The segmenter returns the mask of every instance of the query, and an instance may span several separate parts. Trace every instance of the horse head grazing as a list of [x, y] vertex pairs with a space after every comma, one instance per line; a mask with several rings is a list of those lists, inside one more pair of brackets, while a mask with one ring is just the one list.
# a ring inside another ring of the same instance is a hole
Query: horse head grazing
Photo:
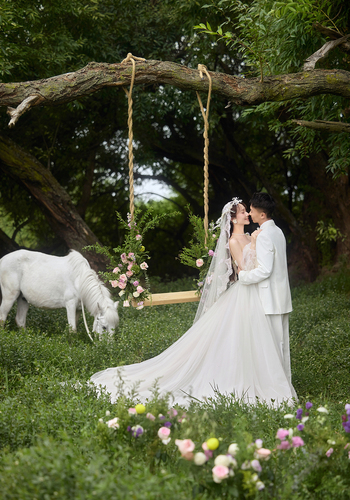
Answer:
[[[110, 312], [109, 308], [103, 310], [97, 302], [98, 313], [95, 317], [93, 325], [93, 331], [98, 334], [100, 338], [105, 334], [111, 335], [114, 329], [118, 326], [119, 322], [119, 317], [117, 312], [117, 321], [114, 313], [118, 311], [117, 310], [119, 302], [113, 303], [113, 307], [115, 311]], [[114, 324], [114, 327], [110, 326]]]
[[69, 255], [74, 268], [76, 267], [78, 272], [80, 285], [79, 287], [80, 297], [83, 303], [94, 317], [93, 331], [100, 335], [104, 333], [112, 334], [113, 330], [119, 325], [118, 302], [113, 302], [109, 291], [99, 278], [96, 272], [91, 269], [87, 261], [77, 252], [71, 251]]

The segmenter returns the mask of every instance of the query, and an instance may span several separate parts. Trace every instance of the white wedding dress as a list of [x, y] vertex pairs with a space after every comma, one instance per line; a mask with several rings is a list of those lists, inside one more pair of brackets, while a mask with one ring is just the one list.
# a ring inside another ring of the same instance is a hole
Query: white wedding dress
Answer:
[[[274, 406], [297, 396], [286, 376], [258, 295], [257, 285], [244, 286], [238, 280], [228, 288], [210, 308], [180, 339], [159, 355], [140, 363], [107, 369], [94, 374], [90, 379], [96, 386], [105, 388], [114, 402], [122, 392], [127, 393], [130, 388], [137, 385], [137, 393], [142, 402], [149, 398], [156, 381], [161, 394], [171, 393], [174, 402], [188, 406], [192, 397], [202, 401], [218, 392], [228, 395], [232, 394], [246, 403], [254, 404], [258, 399]], [[255, 252], [251, 251], [250, 244], [243, 249], [243, 261], [244, 269], [249, 269], [255, 266]], [[124, 384], [122, 388], [120, 382], [122, 378]]]

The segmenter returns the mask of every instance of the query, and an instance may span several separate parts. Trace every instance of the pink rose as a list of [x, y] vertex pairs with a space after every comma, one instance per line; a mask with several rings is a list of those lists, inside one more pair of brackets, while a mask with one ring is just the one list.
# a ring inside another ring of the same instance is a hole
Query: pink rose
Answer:
[[223, 465], [215, 465], [212, 470], [213, 478], [214, 482], [219, 483], [221, 483], [223, 479], [226, 479], [229, 475], [229, 469], [227, 466]]
[[169, 437], [170, 433], [171, 432], [169, 428], [165, 427], [161, 427], [158, 431], [158, 436], [161, 440], [165, 440]]
[[115, 267], [113, 270], [113, 273], [119, 273], [120, 271], [119, 267]]
[[254, 455], [255, 455], [256, 458], [261, 459], [267, 460], [269, 459], [271, 454], [271, 450], [263, 448], [260, 448], [256, 450]]
[[177, 445], [182, 457], [188, 460], [192, 460], [194, 455], [192, 453], [195, 447], [195, 445], [192, 440], [188, 439], [182, 440], [177, 440], [179, 439], [175, 440], [175, 444]]
[[292, 439], [292, 446], [295, 447], [299, 447], [304, 445], [304, 442], [302, 438], [298, 436], [294, 436]]
[[128, 257], [132, 259], [133, 260], [135, 260], [134, 253], [130, 252], [128, 255]]
[[289, 441], [281, 441], [280, 445], [277, 446], [277, 448], [282, 450], [286, 450], [290, 448], [290, 444]]
[[125, 289], [126, 285], [127, 284], [123, 281], [119, 281], [118, 283], [118, 287], [121, 289]]
[[289, 435], [289, 431], [281, 428], [277, 431], [276, 437], [282, 441]]
[[139, 284], [139, 283], [136, 279], [133, 283], [133, 284], [136, 288]]
[[210, 256], [214, 256], [215, 254], [213, 250], [209, 250], [208, 255]]
[[121, 274], [119, 279], [122, 281], [127, 281], [127, 277], [126, 274]]
[[116, 280], [110, 280], [110, 283], [113, 288], [119, 287], [118, 286], [118, 281]]
[[143, 292], [144, 291], [143, 287], [139, 286], [137, 286], [136, 290], [139, 294]]
[[170, 417], [171, 418], [177, 416], [178, 414], [177, 410], [173, 408], [171, 408], [168, 412], [168, 413]]
[[118, 417], [112, 419], [108, 421], [107, 422], [107, 426], [110, 428], [119, 428]]
[[134, 264], [135, 263], [130, 263], [127, 267], [128, 270], [130, 271], [132, 268]]
[[132, 415], [136, 415], [137, 413], [136, 409], [134, 408], [129, 408], [128, 411], [129, 414]]
[[138, 235], [137, 234], [135, 238], [137, 239], [135, 240], [141, 240], [142, 238], [143, 237], [139, 234]]
[[154, 421], [156, 417], [152, 414], [151, 413], [147, 413], [146, 415], [146, 419], [147, 418], [152, 421]]
[[148, 264], [145, 262], [144, 262], [140, 264], [140, 268], [143, 270], [149, 269], [148, 268]]
[[133, 274], [134, 273], [130, 270], [126, 271], [126, 273], [127, 277], [131, 277]]
[[203, 259], [197, 259], [196, 262], [196, 266], [198, 267], [202, 267], [204, 263]]

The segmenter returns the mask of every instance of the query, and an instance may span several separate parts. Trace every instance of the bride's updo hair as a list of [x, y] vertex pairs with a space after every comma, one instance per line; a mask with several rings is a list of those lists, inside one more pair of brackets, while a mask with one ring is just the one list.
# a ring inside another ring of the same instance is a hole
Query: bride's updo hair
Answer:
[[233, 224], [232, 219], [235, 219], [237, 215], [238, 210], [240, 205], [244, 207], [247, 211], [247, 207], [245, 203], [241, 202], [238, 204], [232, 205], [230, 213], [231, 217], [230, 226], [230, 237], [232, 236], [233, 230], [234, 225]]

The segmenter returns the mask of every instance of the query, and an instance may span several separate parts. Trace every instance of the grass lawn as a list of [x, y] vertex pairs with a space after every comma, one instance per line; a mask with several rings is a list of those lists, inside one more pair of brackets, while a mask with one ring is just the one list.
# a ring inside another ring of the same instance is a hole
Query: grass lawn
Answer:
[[[300, 400], [295, 408], [269, 409], [264, 403], [250, 408], [230, 398], [219, 396], [209, 404], [195, 405], [188, 410], [185, 421], [179, 422], [181, 412], [170, 420], [172, 441], [165, 446], [157, 435], [160, 425], [159, 414], [169, 415], [167, 401], [156, 399], [148, 404], [145, 414], [129, 415], [127, 410], [134, 402], [122, 400], [114, 406], [104, 397], [97, 398], [95, 392], [84, 383], [92, 373], [110, 366], [133, 363], [155, 356], [171, 344], [191, 326], [197, 303], [150, 307], [138, 312], [131, 308], [120, 310], [120, 326], [112, 343], [102, 341], [92, 345], [87, 337], [81, 321], [77, 334], [72, 334], [66, 326], [65, 311], [47, 312], [30, 309], [25, 333], [15, 328], [13, 311], [5, 328], [0, 331], [0, 490], [2, 499], [45, 499], [133, 498], [138, 499], [189, 498], [350, 498], [350, 461], [346, 445], [350, 435], [345, 433], [342, 424], [345, 403], [350, 403], [350, 272], [343, 271], [293, 290], [293, 312], [290, 317], [290, 329], [293, 382]], [[200, 444], [212, 437], [218, 438], [219, 446], [210, 460], [201, 466], [182, 458], [174, 439], [190, 439], [195, 445], [194, 453], [203, 452]], [[226, 455], [229, 443], [238, 443], [237, 468], [231, 464], [228, 469], [235, 474], [216, 483], [212, 478], [215, 455]], [[300, 436], [305, 444], [286, 450], [279, 450], [280, 441], [275, 437], [278, 428], [293, 429], [294, 436]], [[261, 471], [251, 466], [257, 455], [256, 439], [263, 439], [263, 448], [273, 450], [269, 461], [260, 460]], [[313, 402], [303, 431], [296, 430], [301, 421], [295, 418], [297, 408], [301, 407], [307, 419], [305, 402]], [[157, 286], [159, 291], [184, 289], [190, 283], [182, 282]], [[137, 439], [126, 429], [140, 424], [144, 431]], [[105, 423], [114, 416], [119, 418], [118, 429], [109, 428]], [[156, 416], [155, 422], [145, 418], [146, 411]], [[291, 419], [284, 419], [289, 412]], [[250, 466], [241, 468], [248, 461]], [[260, 491], [259, 482], [264, 486]]]

